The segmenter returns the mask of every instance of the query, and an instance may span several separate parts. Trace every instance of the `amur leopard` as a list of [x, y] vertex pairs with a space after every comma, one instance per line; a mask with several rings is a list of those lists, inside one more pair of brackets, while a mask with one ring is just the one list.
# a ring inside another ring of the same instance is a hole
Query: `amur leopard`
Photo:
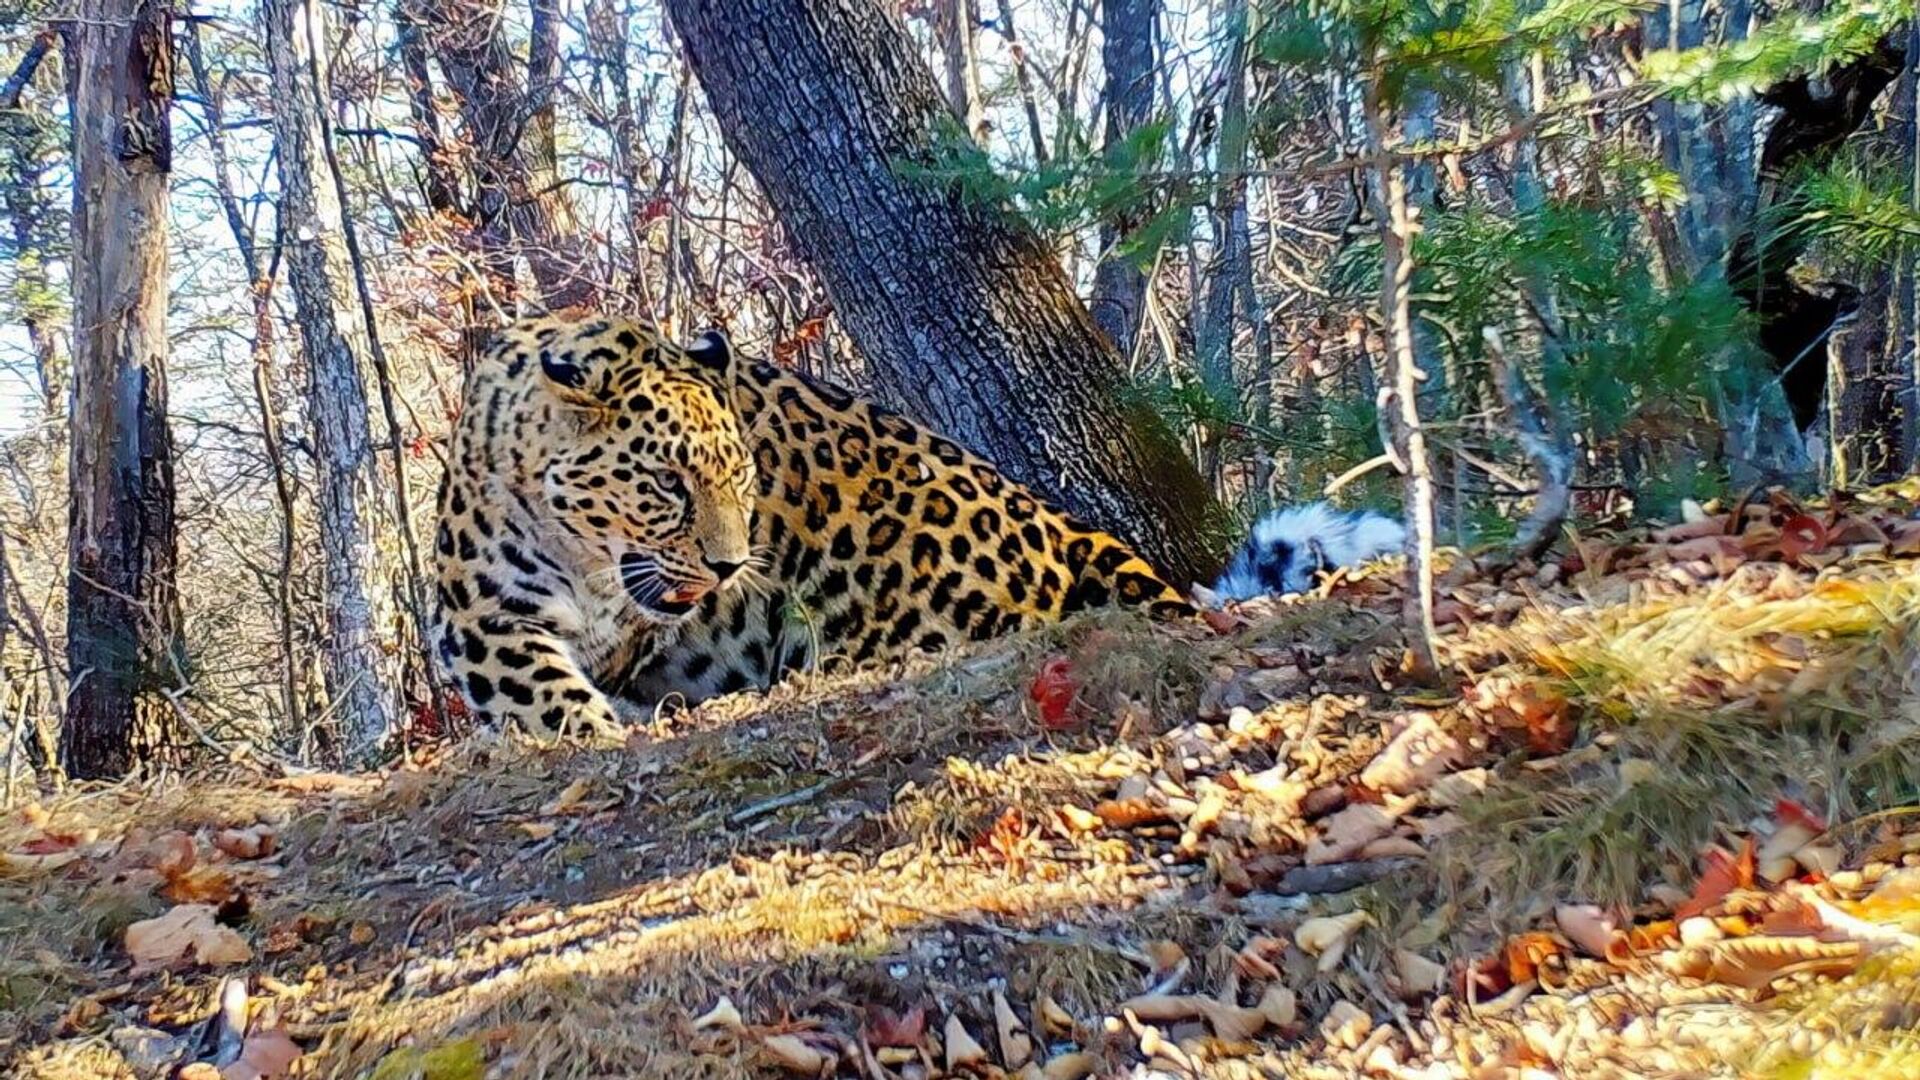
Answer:
[[484, 722], [549, 734], [618, 735], [614, 697], [695, 702], [720, 693], [768, 686], [790, 669], [891, 657], [994, 636], [1114, 602], [1169, 617], [1192, 614], [1186, 600], [1122, 541], [1078, 523], [946, 438], [871, 402], [767, 363], [737, 360], [723, 336], [709, 333], [683, 349], [641, 323], [610, 317], [530, 319], [500, 333], [470, 376], [439, 501], [436, 647], [444, 666]]

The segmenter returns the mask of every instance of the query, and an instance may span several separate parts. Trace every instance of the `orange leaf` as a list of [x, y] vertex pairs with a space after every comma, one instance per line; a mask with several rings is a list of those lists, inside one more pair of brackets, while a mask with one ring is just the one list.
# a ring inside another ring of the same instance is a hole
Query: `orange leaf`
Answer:
[[1008, 806], [980, 840], [980, 846], [999, 855], [1003, 861], [1009, 864], [1016, 864], [1022, 861], [1029, 831], [1026, 821], [1017, 808]]
[[1518, 935], [1508, 941], [1503, 953], [1509, 984], [1541, 979], [1542, 969], [1553, 970], [1565, 967], [1564, 948], [1551, 933], [1537, 931]]
[[159, 892], [166, 898], [177, 903], [192, 903], [225, 904], [240, 891], [231, 875], [217, 867], [204, 867], [168, 877]]
[[1716, 905], [1736, 888], [1752, 888], [1756, 874], [1756, 853], [1753, 841], [1749, 836], [1737, 857], [1719, 848], [1710, 848], [1703, 856], [1703, 869], [1693, 894], [1674, 911], [1677, 922], [1702, 913]]

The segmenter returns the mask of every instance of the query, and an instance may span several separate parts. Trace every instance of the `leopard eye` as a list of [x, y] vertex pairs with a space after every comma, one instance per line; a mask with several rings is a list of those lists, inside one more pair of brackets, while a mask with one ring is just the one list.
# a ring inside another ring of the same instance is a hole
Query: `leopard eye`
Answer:
[[684, 481], [679, 471], [668, 468], [662, 468], [654, 471], [652, 475], [655, 483], [665, 491], [672, 493], [677, 493], [684, 490]]

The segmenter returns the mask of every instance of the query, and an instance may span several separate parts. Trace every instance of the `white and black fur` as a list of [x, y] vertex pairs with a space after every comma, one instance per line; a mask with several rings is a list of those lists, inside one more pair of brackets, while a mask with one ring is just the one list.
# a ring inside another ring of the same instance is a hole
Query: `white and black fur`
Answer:
[[1262, 596], [1305, 592], [1312, 586], [1315, 574], [1351, 566], [1403, 550], [1406, 535], [1402, 523], [1373, 511], [1343, 511], [1320, 502], [1274, 511], [1257, 522], [1250, 535], [1212, 587], [1218, 601], [1247, 600]]

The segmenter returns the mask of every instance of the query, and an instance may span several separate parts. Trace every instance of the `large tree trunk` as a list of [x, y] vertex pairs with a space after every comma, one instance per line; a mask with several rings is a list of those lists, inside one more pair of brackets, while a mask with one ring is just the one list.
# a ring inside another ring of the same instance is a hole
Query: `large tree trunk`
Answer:
[[74, 381], [70, 470], [68, 664], [71, 679], [61, 749], [68, 772], [81, 777], [119, 776], [148, 761], [168, 743], [172, 705], [157, 691], [178, 686], [183, 674], [176, 653], [180, 621], [175, 585], [176, 550], [171, 440], [167, 424], [167, 181], [171, 163], [171, 18], [164, 0], [81, 0], [76, 19], [65, 28], [75, 171], [73, 198]]
[[354, 317], [341, 212], [318, 131], [322, 77], [312, 49], [327, 40], [310, 0], [267, 0], [262, 6], [274, 87], [274, 130], [281, 185], [281, 215], [289, 224], [285, 259], [309, 371], [308, 409], [317, 461], [318, 527], [322, 543], [328, 630], [323, 662], [328, 696], [349, 756], [360, 756], [377, 747], [392, 727], [394, 666], [382, 632], [391, 622], [386, 599], [393, 594], [380, 547], [381, 483], [369, 436], [369, 406], [359, 358], [367, 352], [363, 325]]
[[[1101, 4], [1104, 76], [1102, 102], [1105, 114], [1105, 144], [1109, 158], [1151, 119], [1153, 110], [1156, 29], [1160, 0], [1106, 0]], [[1102, 256], [1096, 268], [1090, 302], [1093, 317], [1124, 356], [1131, 356], [1143, 315], [1147, 278], [1136, 262], [1115, 255], [1113, 249], [1144, 223], [1146, 207], [1131, 207], [1116, 220], [1102, 224], [1098, 237]]]
[[1146, 405], [1129, 402], [1119, 357], [1078, 300], [1058, 263], [1030, 229], [1003, 207], [970, 205], [954, 192], [903, 174], [903, 161], [928, 161], [949, 106], [901, 26], [872, 0], [669, 0], [668, 5], [731, 149], [757, 177], [784, 225], [820, 276], [881, 389], [918, 417], [995, 461], [1002, 469], [1095, 524], [1128, 539], [1175, 580], [1202, 580], [1219, 567], [1213, 498], [1161, 419]]

